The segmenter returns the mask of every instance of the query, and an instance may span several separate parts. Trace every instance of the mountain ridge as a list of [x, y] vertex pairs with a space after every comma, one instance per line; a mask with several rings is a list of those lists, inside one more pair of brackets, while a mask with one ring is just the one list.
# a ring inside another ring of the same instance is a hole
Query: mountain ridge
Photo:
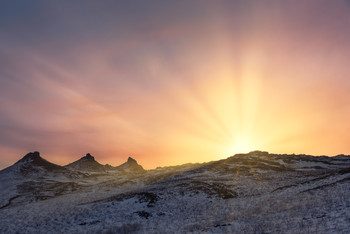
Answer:
[[8, 171], [16, 167], [20, 171], [24, 174], [26, 170], [30, 173], [30, 169], [38, 171], [33, 169], [33, 166], [39, 167], [37, 169], [41, 167], [48, 171], [55, 171], [74, 170], [81, 171], [100, 172], [104, 172], [110, 170], [119, 170], [125, 172], [140, 172], [145, 171], [142, 166], [138, 164], [136, 160], [129, 156], [126, 162], [118, 166], [112, 166], [108, 164], [103, 165], [96, 161], [94, 156], [89, 153], [77, 160], [64, 166], [59, 165], [52, 163], [45, 159], [41, 157], [38, 151], [28, 153], [15, 163], [12, 165], [1, 170], [0, 169], [0, 173], [4, 171]]
[[[131, 157], [128, 157], [127, 161], [117, 166], [112, 166], [108, 164], [103, 165], [96, 161], [95, 157], [88, 153], [84, 156], [77, 160], [70, 163], [66, 165], [59, 165], [51, 162], [40, 156], [40, 152], [36, 151], [32, 152], [29, 152], [15, 163], [11, 165], [0, 170], [0, 172], [8, 168], [25, 160], [30, 159], [36, 161], [40, 163], [46, 162], [55, 167], [60, 169], [65, 168], [69, 168], [74, 169], [77, 165], [78, 169], [80, 167], [79, 163], [84, 162], [88, 162], [96, 165], [96, 169], [101, 171], [106, 170], [116, 169], [118, 168], [123, 169], [123, 165], [135, 165], [135, 161], [137, 165], [136, 169], [142, 171], [146, 171], [142, 166], [138, 164], [136, 160]], [[235, 157], [249, 157], [255, 155], [269, 157], [289, 157], [289, 159], [298, 158], [298, 159], [311, 157], [311, 159], [327, 159], [334, 158], [339, 159], [343, 158], [345, 160], [350, 160], [350, 155], [339, 154], [334, 156], [320, 155], [296, 154], [277, 154], [271, 153], [264, 151], [255, 150], [248, 153], [240, 153], [230, 156], [225, 159], [210, 161], [212, 162], [216, 162], [218, 161], [231, 159]], [[159, 167], [152, 169], [147, 170], [154, 170], [158, 168], [183, 167], [181, 166], [188, 165], [205, 164], [211, 162], [203, 162], [201, 163], [187, 163], [176, 165], [165, 166]], [[87, 168], [87, 170], [93, 170], [94, 168], [93, 166], [91, 169]]]

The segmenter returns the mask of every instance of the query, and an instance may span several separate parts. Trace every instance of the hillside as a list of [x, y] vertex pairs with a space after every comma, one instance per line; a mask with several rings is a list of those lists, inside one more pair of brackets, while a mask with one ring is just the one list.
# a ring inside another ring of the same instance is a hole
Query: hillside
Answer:
[[[259, 233], [295, 233], [316, 232], [329, 233], [350, 231], [350, 157], [345, 155], [334, 157], [319, 157], [304, 155], [284, 155], [270, 154], [266, 152], [255, 151], [248, 154], [239, 154], [226, 159], [207, 163], [160, 168], [146, 171], [133, 159], [118, 167], [96, 173], [89, 173], [66, 167], [64, 172], [60, 170], [36, 177], [16, 179], [17, 189], [11, 188], [11, 196], [2, 198], [0, 212], [0, 233], [29, 233], [59, 233], [63, 232], [76, 233], [131, 233], [168, 232], [182, 233], [186, 232], [215, 233], [232, 232]], [[2, 190], [6, 191], [6, 185], [12, 179], [1, 179]], [[125, 170], [126, 165], [132, 164], [137, 170]], [[1, 178], [12, 170], [6, 169], [0, 172]], [[28, 185], [30, 189], [23, 190]]]

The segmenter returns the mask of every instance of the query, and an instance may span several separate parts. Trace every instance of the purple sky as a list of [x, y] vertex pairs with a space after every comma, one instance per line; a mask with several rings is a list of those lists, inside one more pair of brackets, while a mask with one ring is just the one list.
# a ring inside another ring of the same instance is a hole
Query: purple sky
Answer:
[[348, 65], [350, 58], [350, 2], [345, 0], [325, 1], [210, 1], [202, 0], [184, 1], [180, 0], [138, 1], [24, 1], [10, 0], [0, 2], [0, 168], [9, 166], [29, 151], [39, 150], [46, 159], [59, 164], [67, 164], [89, 152], [101, 162], [118, 165], [132, 155], [147, 168], [165, 165], [207, 161], [227, 157], [235, 153], [258, 149], [277, 153], [350, 154], [350, 124], [347, 118], [350, 113], [350, 69]]

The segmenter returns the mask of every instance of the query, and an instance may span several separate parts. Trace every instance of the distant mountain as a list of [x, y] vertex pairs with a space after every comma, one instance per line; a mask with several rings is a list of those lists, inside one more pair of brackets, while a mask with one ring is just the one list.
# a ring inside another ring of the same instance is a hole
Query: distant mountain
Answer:
[[130, 176], [136, 176], [141, 172], [146, 171], [134, 159], [129, 158], [127, 162], [118, 167], [114, 167], [108, 164], [103, 165], [96, 161], [94, 157], [89, 153], [80, 159], [64, 167], [52, 163], [41, 157], [39, 152], [30, 152], [17, 162], [11, 166], [0, 171], [0, 210], [10, 206], [17, 206], [23, 204], [44, 200], [71, 193], [77, 190], [81, 190], [94, 184], [102, 182], [107, 178], [113, 183], [118, 184], [121, 180], [116, 180], [116, 176], [120, 175], [121, 171], [126, 178]]
[[52, 163], [46, 160], [41, 157], [39, 152], [35, 151], [36, 152], [31, 152], [27, 154], [21, 159], [13, 165], [1, 171], [0, 172], [2, 174], [11, 172], [20, 175], [42, 174], [50, 172], [65, 172], [68, 170], [67, 169], [61, 166]]
[[86, 156], [85, 156], [78, 160], [72, 163], [65, 166], [67, 168], [75, 170], [86, 171], [91, 171], [100, 172], [110, 168], [110, 166], [105, 166], [97, 162], [93, 156], [89, 153], [87, 153]]
[[145, 171], [142, 166], [138, 164], [136, 160], [130, 157], [126, 160], [128, 161], [123, 164], [115, 168], [115, 169], [119, 170], [123, 172], [134, 172], [138, 173], [145, 172]]

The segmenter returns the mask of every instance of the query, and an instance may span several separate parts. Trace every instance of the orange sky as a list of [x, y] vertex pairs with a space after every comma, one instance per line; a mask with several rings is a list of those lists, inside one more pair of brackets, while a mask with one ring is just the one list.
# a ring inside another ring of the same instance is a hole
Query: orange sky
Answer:
[[348, 65], [350, 58], [350, 5], [348, 1], [333, 1], [217, 1], [160, 1], [121, 3], [108, 1], [83, 3], [66, 1], [62, 6], [43, 1], [21, 6], [9, 3], [1, 10], [0, 37], [0, 127], [0, 168], [9, 166], [29, 151], [38, 150], [47, 160], [63, 165], [75, 160], [90, 152], [99, 162], [119, 165], [131, 156], [148, 169], [162, 166], [222, 159], [237, 153], [261, 150], [277, 153], [299, 153], [322, 155], [350, 154], [350, 124], [347, 118], [350, 113], [350, 69]]

